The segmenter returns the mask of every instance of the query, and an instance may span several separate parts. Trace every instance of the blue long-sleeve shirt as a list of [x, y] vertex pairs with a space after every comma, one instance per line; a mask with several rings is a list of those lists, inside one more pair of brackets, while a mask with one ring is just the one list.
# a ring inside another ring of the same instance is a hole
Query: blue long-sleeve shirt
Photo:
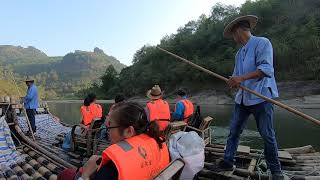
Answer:
[[[174, 111], [172, 114], [172, 116], [174, 120], [183, 120], [184, 118], [184, 114], [185, 108], [182, 102], [180, 101], [176, 103], [175, 113]], [[187, 99], [185, 95], [181, 100]]]
[[25, 97], [24, 98], [24, 107], [27, 109], [34, 109], [38, 108], [38, 92], [37, 87], [33, 84], [29, 87], [28, 88], [27, 93]]
[[[278, 97], [278, 91], [274, 75], [273, 58], [273, 50], [271, 42], [267, 38], [261, 37], [251, 36], [247, 44], [240, 48], [236, 55], [235, 60], [235, 64], [234, 71], [232, 76], [239, 76], [244, 75], [248, 73], [253, 72], [259, 69], [261, 71], [265, 74], [265, 77], [258, 79], [250, 79], [242, 82], [241, 85], [253, 90], [261, 94], [270, 98], [274, 98]], [[243, 99], [243, 104], [247, 106], [257, 104], [263, 102], [264, 100], [248, 92], [239, 89], [236, 95], [235, 100], [236, 104], [240, 104]]]

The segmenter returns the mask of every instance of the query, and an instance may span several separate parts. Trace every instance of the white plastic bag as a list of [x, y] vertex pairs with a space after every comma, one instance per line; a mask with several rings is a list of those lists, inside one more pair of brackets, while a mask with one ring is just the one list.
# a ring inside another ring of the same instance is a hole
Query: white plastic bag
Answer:
[[179, 132], [172, 135], [171, 136], [169, 140], [169, 150], [172, 161], [178, 158], [182, 158], [184, 160], [185, 164], [184, 168], [180, 177], [181, 180], [191, 180], [194, 178], [195, 174], [202, 170], [204, 166], [204, 149], [205, 145], [203, 140], [196, 132], [192, 131], [190, 132]]

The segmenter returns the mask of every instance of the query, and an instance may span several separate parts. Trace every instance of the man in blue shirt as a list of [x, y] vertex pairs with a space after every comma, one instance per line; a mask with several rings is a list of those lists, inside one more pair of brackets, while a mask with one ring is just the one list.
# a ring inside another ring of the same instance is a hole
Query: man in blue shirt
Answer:
[[24, 98], [24, 106], [26, 110], [27, 115], [31, 125], [32, 131], [34, 132], [36, 131], [35, 118], [35, 112], [38, 107], [38, 92], [37, 88], [34, 84], [34, 80], [32, 79], [27, 79], [25, 82], [28, 87], [26, 96]]
[[177, 97], [178, 101], [175, 106], [175, 110], [172, 114], [173, 119], [176, 120], [183, 120], [184, 112], [185, 109], [183, 103], [179, 100], [186, 99], [186, 93], [182, 91], [177, 90], [179, 91], [177, 93], [178, 99]]
[[[251, 34], [250, 30], [255, 27], [258, 18], [256, 16], [248, 15], [246, 16], [238, 17], [227, 25], [224, 31], [224, 36], [227, 38], [233, 38], [236, 43], [242, 45], [235, 57], [235, 65], [232, 77], [231, 76], [227, 83], [231, 88], [237, 88], [241, 85], [253, 90], [261, 94], [270, 98], [274, 98], [278, 97], [278, 92], [274, 75], [273, 58], [273, 50], [272, 45], [268, 39], [263, 37], [256, 37]], [[273, 175], [273, 179], [283, 179], [281, 168], [278, 158], [278, 150], [273, 123], [273, 104], [262, 99], [248, 92], [239, 89], [235, 98], [235, 105], [233, 115], [230, 126], [230, 133], [228, 137], [224, 160], [219, 163], [219, 167], [226, 170], [232, 170], [234, 167], [234, 156], [238, 146], [240, 135], [244, 128], [249, 115], [252, 114], [256, 120], [257, 128], [264, 141], [264, 153], [268, 167]]]
[[192, 102], [187, 99], [187, 95], [185, 90], [180, 89], [177, 91], [178, 101], [175, 107], [175, 112], [172, 113], [172, 116], [174, 120], [182, 121], [182, 120], [186, 122], [187, 123], [189, 118], [193, 115], [194, 111], [194, 108]]

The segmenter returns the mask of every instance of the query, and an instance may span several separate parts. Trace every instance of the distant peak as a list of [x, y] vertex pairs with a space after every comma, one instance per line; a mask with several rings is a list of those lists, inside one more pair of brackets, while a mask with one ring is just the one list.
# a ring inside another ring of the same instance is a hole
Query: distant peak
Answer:
[[97, 47], [94, 48], [94, 53], [100, 54], [104, 54], [104, 51], [101, 49]]
[[[28, 46], [27, 49], [36, 49], [34, 46]], [[37, 50], [38, 50], [39, 49], [37, 49]]]

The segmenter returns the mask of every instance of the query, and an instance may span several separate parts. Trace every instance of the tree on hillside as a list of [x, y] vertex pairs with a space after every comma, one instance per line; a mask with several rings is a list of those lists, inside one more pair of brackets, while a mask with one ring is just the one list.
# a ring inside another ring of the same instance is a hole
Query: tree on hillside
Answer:
[[[275, 76], [278, 81], [315, 80], [320, 80], [320, 17], [320, 0], [260, 0], [252, 1], [248, 0], [240, 7], [228, 6], [221, 4], [214, 5], [209, 16], [201, 15], [198, 20], [191, 21], [179, 28], [175, 34], [167, 35], [161, 39], [159, 46], [188, 59], [195, 63], [226, 77], [231, 76], [234, 64], [234, 58], [240, 46], [235, 44], [232, 39], [225, 39], [223, 36], [223, 31], [226, 24], [235, 17], [247, 14], [253, 14], [259, 17], [257, 26], [252, 32], [254, 35], [266, 37], [271, 40], [274, 51]], [[122, 92], [128, 96], [132, 96], [144, 93], [148, 88], [154, 84], [160, 84], [167, 92], [182, 86], [187, 87], [193, 92], [207, 88], [212, 89], [218, 83], [222, 82], [185, 64], [178, 61], [160, 51], [155, 46], [145, 45], [134, 54], [133, 61], [133, 65], [122, 70], [119, 75], [112, 79], [111, 84], [105, 89], [106, 94], [110, 95], [114, 92]]]
[[102, 85], [100, 87], [103, 92], [107, 92], [116, 85], [118, 78], [118, 74], [114, 67], [111, 64], [106, 70], [104, 75], [100, 78], [102, 83]]

